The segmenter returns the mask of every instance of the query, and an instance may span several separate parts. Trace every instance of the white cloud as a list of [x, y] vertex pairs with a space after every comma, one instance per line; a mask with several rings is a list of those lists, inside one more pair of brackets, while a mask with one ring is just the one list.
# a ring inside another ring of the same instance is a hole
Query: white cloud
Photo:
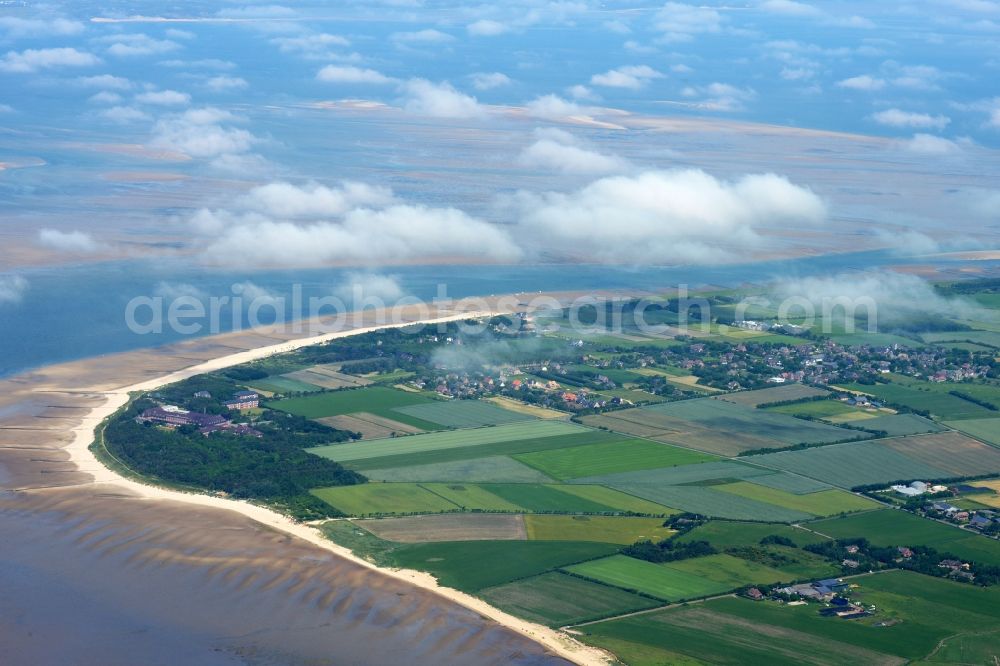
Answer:
[[127, 78], [106, 74], [101, 75], [78, 77], [74, 80], [83, 87], [109, 90], [127, 90], [132, 87], [132, 83]]
[[181, 283], [162, 281], [154, 288], [154, 295], [158, 296], [169, 302], [182, 298], [193, 298], [202, 301], [209, 297], [207, 293], [201, 289], [189, 283]]
[[240, 7], [229, 8], [218, 10], [216, 16], [227, 18], [239, 18], [243, 19], [250, 18], [262, 19], [273, 18], [291, 18], [296, 16], [297, 12], [292, 8], [281, 5], [271, 4], [273, 5], [248, 5]]
[[599, 96], [586, 86], [580, 84], [576, 84], [566, 89], [566, 92], [575, 99], [580, 100], [594, 100], [599, 99]]
[[53, 229], [40, 229], [38, 236], [38, 243], [43, 246], [60, 252], [75, 253], [92, 253], [99, 250], [100, 246], [90, 234], [77, 230], [66, 232]]
[[781, 15], [801, 17], [814, 17], [823, 16], [824, 12], [814, 6], [804, 3], [791, 0], [766, 0], [758, 5], [759, 8], [767, 12]]
[[696, 6], [675, 2], [667, 2], [654, 17], [654, 26], [664, 33], [662, 40], [669, 43], [691, 41], [695, 35], [706, 33], [716, 33], [721, 31], [723, 19], [720, 13], [712, 8], [701, 6]]
[[327, 65], [317, 72], [316, 78], [321, 81], [335, 83], [358, 84], [384, 84], [393, 82], [394, 80], [375, 70], [349, 66]]
[[683, 262], [711, 264], [746, 256], [748, 250], [765, 244], [756, 231], [763, 227], [798, 226], [819, 223], [826, 218], [826, 206], [814, 193], [774, 174], [749, 175], [732, 182], [721, 181], [700, 170], [650, 171], [633, 176], [617, 176], [600, 179], [573, 193], [519, 193], [513, 203], [520, 214], [518, 238], [524, 238], [529, 247], [541, 248], [549, 252], [588, 260], [661, 264]]
[[336, 295], [348, 304], [364, 301], [381, 301], [388, 305], [396, 304], [406, 293], [396, 276], [367, 272], [350, 272], [345, 275], [344, 281], [333, 291]]
[[189, 94], [180, 92], [173, 90], [163, 90], [161, 91], [151, 91], [139, 94], [135, 98], [136, 102], [143, 104], [166, 106], [182, 106], [190, 103], [191, 99]]
[[100, 64], [101, 60], [96, 56], [88, 52], [80, 51], [74, 48], [62, 47], [61, 48], [29, 49], [20, 52], [12, 51], [7, 52], [0, 61], [0, 71], [19, 73], [32, 73], [42, 70], [63, 67], [86, 67]]
[[549, 170], [571, 174], [603, 174], [619, 172], [628, 168], [628, 163], [618, 156], [603, 154], [591, 148], [570, 133], [556, 129], [540, 129], [535, 131], [536, 141], [526, 148], [519, 157], [519, 162], [526, 167]]
[[[930, 314], [962, 318], [982, 317], [983, 310], [972, 302], [964, 299], [949, 299], [938, 294], [931, 284], [916, 276], [884, 270], [876, 270], [863, 273], [854, 272], [826, 277], [816, 277], [784, 281], [774, 286], [778, 296], [801, 298], [811, 302], [818, 313], [823, 312], [823, 305], [845, 300], [862, 304], [857, 313], [868, 313], [862, 299], [869, 299], [874, 306], [878, 326], [889, 325], [912, 316], [923, 318]], [[839, 317], [837, 312], [842, 310], [838, 307], [833, 314]]]
[[499, 72], [480, 72], [471, 75], [470, 79], [474, 88], [478, 90], [488, 90], [503, 86], [510, 85], [513, 81], [506, 75]]
[[358, 182], [345, 181], [335, 189], [312, 182], [300, 187], [286, 182], [275, 182], [254, 188], [238, 200], [238, 204], [244, 208], [274, 217], [294, 219], [325, 218], [341, 216], [353, 208], [364, 206], [384, 206], [394, 201], [391, 190]]
[[942, 129], [950, 123], [950, 118], [942, 115], [933, 116], [929, 114], [904, 111], [897, 108], [893, 108], [875, 113], [871, 117], [877, 123], [895, 128]]
[[319, 266], [340, 263], [377, 263], [417, 259], [428, 260], [459, 257], [509, 261], [518, 259], [522, 253], [503, 229], [452, 208], [435, 208], [419, 205], [395, 205], [382, 209], [357, 208], [347, 212], [340, 221], [315, 222], [304, 224], [275, 220], [260, 216], [236, 217], [223, 213], [222, 233], [208, 238], [203, 258], [210, 263], [246, 266]]
[[749, 88], [739, 88], [729, 84], [716, 82], [703, 86], [687, 86], [681, 92], [682, 96], [697, 99], [692, 105], [699, 109], [716, 112], [732, 112], [744, 109], [746, 102], [756, 99], [756, 92]]
[[4, 32], [6, 37], [15, 39], [29, 37], [51, 37], [77, 35], [84, 31], [84, 25], [80, 22], [62, 18], [46, 19], [28, 19], [11, 16], [0, 16], [0, 31]]
[[277, 293], [264, 287], [258, 285], [251, 281], [245, 281], [232, 284], [231, 291], [236, 295], [241, 297], [246, 307], [267, 305], [280, 303], [282, 297]]
[[123, 99], [121, 95], [117, 93], [104, 90], [93, 95], [87, 100], [91, 103], [100, 104], [119, 104]]
[[276, 45], [282, 53], [295, 53], [310, 59], [325, 58], [331, 58], [330, 48], [335, 47], [346, 47], [350, 45], [350, 41], [343, 36], [326, 33], [318, 33], [287, 37], [277, 37], [270, 40], [272, 44]]
[[406, 96], [404, 103], [405, 108], [408, 112], [419, 115], [443, 118], [469, 118], [478, 117], [484, 115], [484, 110], [475, 98], [458, 91], [448, 82], [434, 83], [424, 79], [411, 79], [402, 86]]
[[525, 107], [529, 114], [536, 117], [550, 119], [559, 119], [582, 114], [586, 112], [581, 106], [575, 103], [564, 99], [556, 95], [548, 94], [534, 99], [527, 103]]
[[884, 79], [873, 77], [869, 75], [859, 75], [842, 80], [835, 83], [838, 87], [855, 90], [864, 91], [875, 91], [880, 90], [885, 87], [886, 83]]
[[160, 119], [154, 127], [154, 134], [151, 145], [179, 152], [195, 158], [216, 158], [228, 154], [240, 154], [248, 152], [258, 139], [247, 130], [223, 125], [222, 123], [238, 120], [231, 114], [215, 108], [194, 109]]
[[650, 80], [662, 78], [663, 74], [646, 65], [626, 66], [610, 70], [602, 74], [594, 74], [589, 81], [594, 85], [623, 88], [638, 89], [646, 85]]
[[240, 77], [236, 77], [222, 75], [211, 77], [205, 81], [204, 86], [210, 90], [217, 92], [228, 92], [247, 89], [249, 85], [247, 81]]
[[109, 36], [98, 41], [111, 44], [106, 50], [109, 54], [120, 57], [142, 56], [167, 53], [179, 49], [181, 45], [173, 41], [156, 39], [142, 33], [128, 33]]
[[474, 22], [466, 26], [468, 34], [474, 36], [497, 36], [509, 31], [510, 27], [503, 23], [494, 20], [482, 19]]
[[909, 152], [925, 155], [942, 156], [960, 154], [962, 149], [957, 142], [945, 138], [923, 133], [917, 133], [910, 139], [898, 142], [903, 149]]
[[928, 235], [912, 230], [891, 230], [879, 228], [875, 232], [877, 237], [897, 256], [919, 256], [939, 252], [941, 248], [939, 243]]
[[211, 69], [222, 71], [228, 71], [236, 68], [236, 64], [231, 62], [218, 59], [184, 60], [173, 59], [156, 63], [162, 66], [172, 68], [188, 68]]
[[415, 47], [447, 43], [452, 41], [456, 38], [448, 34], [434, 29], [423, 29], [425, 30], [406, 32], [398, 32], [390, 34], [390, 40], [399, 47]]
[[0, 275], [0, 305], [7, 304], [15, 304], [20, 302], [27, 291], [29, 287], [29, 281], [21, 275], [13, 274], [7, 275]]
[[134, 122], [151, 120], [151, 116], [137, 108], [128, 106], [115, 106], [108, 109], [101, 111], [99, 115], [106, 119], [119, 124], [126, 124]]

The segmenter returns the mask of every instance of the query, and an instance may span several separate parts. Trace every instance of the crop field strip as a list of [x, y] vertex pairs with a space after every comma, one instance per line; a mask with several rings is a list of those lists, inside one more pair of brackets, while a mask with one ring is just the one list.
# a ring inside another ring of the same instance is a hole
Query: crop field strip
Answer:
[[899, 510], [884, 509], [876, 511], [861, 513], [839, 518], [829, 518], [808, 523], [807, 527], [836, 538], [866, 538], [873, 544], [881, 547], [925, 545], [967, 560], [1000, 566], [1000, 542], [959, 528], [916, 516]]
[[833, 489], [798, 495], [758, 485], [751, 482], [739, 482], [712, 487], [718, 490], [735, 494], [739, 496], [772, 504], [788, 509], [805, 512], [817, 516], [828, 516], [837, 514], [876, 509], [882, 505], [870, 499], [858, 496], [839, 489]]
[[876, 431], [884, 431], [889, 437], [938, 432], [945, 430], [942, 426], [930, 420], [915, 414], [896, 414], [892, 415], [880, 415], [856, 424], [861, 427]]
[[408, 424], [424, 430], [440, 430], [440, 425], [396, 412], [394, 408], [433, 402], [433, 400], [421, 394], [379, 386], [368, 387], [327, 392], [266, 403], [267, 407], [312, 419], [361, 412], [366, 412]]
[[972, 402], [951, 394], [952, 390], [968, 393], [992, 402], [1000, 402], [1000, 388], [951, 383], [912, 382], [898, 383], [905, 380], [898, 379], [892, 383], [871, 385], [861, 384], [845, 384], [844, 388], [869, 394], [889, 403], [900, 404], [915, 410], [927, 411], [943, 421], [983, 418], [995, 417], [995, 412]]
[[748, 391], [739, 391], [716, 397], [718, 399], [748, 407], [756, 407], [772, 403], [829, 395], [828, 391], [803, 384], [794, 383], [770, 388]]
[[850, 488], [858, 486], [891, 482], [896, 480], [945, 478], [952, 475], [945, 470], [933, 467], [904, 455], [874, 440], [838, 444], [793, 451], [787, 451], [746, 457], [745, 460], [772, 468], [788, 471], [819, 480], [841, 488]]
[[957, 432], [943, 432], [938, 434], [927, 434], [881, 440], [888, 447], [908, 457], [948, 472], [950, 476], [956, 477], [1000, 473], [1000, 450]]
[[518, 454], [515, 458], [553, 477], [561, 480], [627, 471], [677, 466], [716, 460], [713, 456], [644, 439], [623, 439], [615, 441], [547, 451]]
[[394, 454], [380, 457], [345, 462], [346, 467], [363, 471], [367, 469], [391, 468], [474, 459], [488, 456], [507, 455], [564, 448], [601, 442], [620, 441], [629, 437], [613, 433], [589, 429], [575, 434], [517, 440], [490, 444], [481, 444], [441, 450]]
[[552, 482], [553, 479], [534, 468], [507, 456], [488, 456], [482, 458], [381, 469], [371, 469], [364, 472], [365, 476], [374, 481], [401, 482], [461, 482], [540, 483]]
[[420, 453], [445, 449], [459, 448], [583, 433], [586, 429], [578, 425], [560, 421], [531, 420], [522, 422], [490, 427], [430, 433], [406, 437], [332, 445], [307, 449], [311, 453], [340, 462], [346, 462], [384, 457], [406, 453]]
[[946, 425], [981, 440], [996, 446], [1000, 447], [1000, 417], [997, 418], [973, 419], [945, 422]]
[[483, 540], [526, 540], [528, 536], [523, 515], [517, 514], [451, 514], [417, 516], [355, 521], [353, 524], [361, 527], [380, 538], [390, 541], [408, 543]]
[[363, 439], [381, 439], [396, 435], [418, 434], [424, 431], [411, 425], [363, 412], [355, 413], [319, 418], [314, 420], [325, 425], [362, 434]]
[[511, 411], [484, 401], [470, 400], [457, 400], [459, 401], [436, 402], [394, 408], [394, 411], [423, 420], [430, 421], [449, 428], [469, 428], [520, 422], [532, 420], [531, 416]]
[[718, 594], [728, 591], [731, 586], [694, 574], [622, 555], [618, 554], [605, 558], [586, 562], [564, 568], [567, 572], [629, 591], [633, 591], [652, 596], [666, 601], [676, 601]]
[[559, 572], [550, 572], [533, 577], [481, 590], [478, 594], [492, 605], [500, 609], [542, 624], [555, 627], [611, 616], [615, 616], [660, 605], [659, 601]]
[[662, 526], [663, 520], [659, 518], [594, 516], [526, 515], [522, 518], [528, 539], [535, 540], [553, 540], [594, 541], [624, 545], [629, 545], [641, 540], [660, 541], [672, 535], [674, 531]]

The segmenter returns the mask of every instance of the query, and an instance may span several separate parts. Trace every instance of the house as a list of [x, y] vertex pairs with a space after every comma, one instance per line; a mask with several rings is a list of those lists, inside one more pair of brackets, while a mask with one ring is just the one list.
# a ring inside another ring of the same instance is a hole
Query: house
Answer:
[[825, 579], [812, 583], [813, 587], [817, 589], [825, 588], [833, 592], [839, 593], [849, 588], [849, 584], [840, 579]]
[[254, 409], [259, 407], [259, 394], [252, 391], [242, 391], [237, 393], [229, 400], [224, 403], [226, 408], [232, 410]]
[[969, 522], [970, 527], [981, 529], [989, 526], [992, 522], [989, 518], [980, 515], [972, 516]]
[[940, 502], [936, 502], [932, 504], [933, 510], [942, 512], [947, 513], [954, 513], [958, 511], [958, 508], [954, 506], [947, 503]]
[[757, 587], [752, 587], [747, 590], [746, 596], [751, 599], [757, 601], [764, 599], [764, 595]]
[[846, 552], [849, 554], [855, 554], [859, 552], [859, 546], [855, 545], [851, 544], [853, 545], [848, 545], [846, 548]]
[[901, 556], [901, 557], [905, 558], [909, 558], [913, 556], [912, 550], [907, 547], [901, 547], [903, 546], [897, 548], [897, 550]]
[[146, 409], [137, 419], [138, 421], [159, 423], [171, 427], [193, 425], [202, 428], [216, 426], [226, 422], [225, 416], [192, 412], [173, 405], [163, 405], [165, 406]]
[[958, 511], [953, 513], [951, 517], [953, 521], [961, 522], [965, 522], [969, 520], [970, 515], [968, 511]]
[[202, 390], [201, 390], [194, 393], [192, 396], [196, 398], [209, 399], [212, 397], [210, 392]]
[[845, 559], [842, 562], [842, 566], [849, 568], [857, 568], [861, 565], [857, 560]]

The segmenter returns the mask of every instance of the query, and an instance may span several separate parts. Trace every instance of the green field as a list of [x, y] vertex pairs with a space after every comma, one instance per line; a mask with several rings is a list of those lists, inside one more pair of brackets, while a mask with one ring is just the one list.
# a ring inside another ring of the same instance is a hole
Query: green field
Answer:
[[888, 509], [849, 516], [812, 522], [808, 524], [809, 528], [836, 538], [849, 538], [864, 537], [877, 546], [904, 546], [925, 545], [942, 552], [948, 552], [962, 559], [1000, 566], [1000, 542], [958, 528], [915, 516], [904, 511]]
[[716, 554], [673, 562], [662, 565], [673, 570], [690, 574], [714, 581], [732, 590], [748, 584], [769, 584], [791, 580], [787, 573], [774, 568], [726, 554]]
[[822, 418], [857, 412], [857, 409], [837, 400], [828, 399], [820, 401], [816, 401], [773, 407], [762, 407], [766, 412], [787, 414], [794, 416], [804, 415], [816, 418]]
[[450, 401], [432, 402], [394, 408], [394, 412], [451, 428], [466, 428], [519, 422], [533, 420], [530, 416], [503, 409], [489, 402], [474, 400], [454, 400]]
[[658, 516], [676, 514], [678, 510], [640, 498], [618, 490], [598, 485], [562, 485], [559, 490], [594, 502], [612, 507], [617, 511]]
[[771, 470], [735, 461], [721, 460], [716, 461], [685, 465], [677, 467], [598, 475], [578, 480], [582, 482], [610, 483], [616, 485], [634, 484], [679, 485], [726, 479], [748, 479], [775, 473]]
[[[754, 602], [739, 598], [724, 598], [586, 626], [587, 642], [616, 648], [618, 656], [629, 664], [684, 663], [670, 655], [677, 653], [702, 662], [726, 664], [762, 663], [771, 664], [898, 664], [911, 660], [920, 662], [942, 646], [935, 659], [952, 663], [990, 663], [997, 650], [997, 643], [990, 648], [983, 636], [995, 635], [1000, 617], [1000, 594], [993, 588], [987, 590], [905, 571], [895, 571], [854, 579], [861, 587], [851, 595], [861, 603], [877, 607], [875, 615], [859, 620], [847, 621], [819, 616], [813, 604], [795, 607], [768, 602]], [[968, 651], [961, 653], [959, 635], [968, 641]]]
[[781, 536], [790, 539], [798, 546], [822, 542], [827, 539], [806, 530], [785, 525], [780, 525], [712, 520], [678, 537], [678, 541], [688, 541], [705, 540], [720, 549], [759, 544], [760, 540], [771, 535]]
[[431, 572], [443, 585], [468, 592], [475, 592], [481, 589], [540, 574], [556, 568], [610, 554], [616, 550], [618, 546], [588, 542], [531, 541], [465, 541], [406, 545], [393, 552], [392, 557], [397, 566]]
[[463, 430], [447, 431], [370, 441], [365, 441], [311, 448], [306, 450], [316, 455], [340, 462], [344, 462], [385, 457], [406, 453], [410, 454], [447, 449], [470, 447], [521, 440], [535, 439], [582, 433], [586, 428], [567, 422], [551, 420], [533, 420], [503, 425]]
[[552, 572], [479, 591], [479, 595], [492, 605], [520, 617], [554, 627], [621, 614], [654, 606], [660, 602], [612, 587], [588, 581], [559, 572]]
[[796, 522], [813, 518], [812, 514], [783, 507], [747, 498], [743, 498], [705, 486], [663, 486], [656, 484], [612, 484], [612, 486], [634, 495], [684, 511], [715, 517], [736, 520], [775, 522]]
[[971, 419], [959, 421], [945, 422], [948, 426], [956, 429], [976, 438], [994, 445], [1000, 446], [1000, 418], [987, 418], [983, 419]]
[[437, 424], [397, 412], [395, 408], [434, 402], [433, 400], [420, 394], [378, 386], [371, 386], [358, 389], [347, 389], [264, 403], [267, 407], [306, 417], [312, 419], [361, 412], [366, 412], [405, 423], [424, 430], [435, 430], [441, 428]]
[[889, 437], [938, 432], [945, 430], [941, 425], [915, 414], [891, 414], [879, 416], [857, 423], [858, 426], [875, 431], [884, 431]]
[[530, 512], [600, 513], [607, 512], [614, 512], [615, 508], [578, 496], [563, 492], [556, 486], [536, 484], [482, 484], [482, 488]]
[[873, 500], [836, 489], [826, 490], [808, 494], [795, 494], [746, 482], [715, 486], [715, 489], [790, 509], [810, 513], [817, 516], [828, 516], [841, 513], [860, 511], [878, 508], [880, 505]]
[[714, 456], [642, 439], [624, 439], [620, 440], [569, 448], [522, 454], [515, 456], [518, 460], [560, 480], [608, 474], [619, 472], [677, 466], [716, 460]]
[[717, 397], [721, 400], [752, 407], [761, 407], [773, 403], [829, 395], [829, 391], [798, 383], [791, 383], [762, 389], [747, 391], [739, 391]]
[[414, 513], [432, 513], [458, 510], [459, 506], [427, 490], [420, 485], [409, 483], [369, 483], [357, 485], [313, 489], [312, 494], [347, 515], [364, 515]]
[[250, 382], [250, 386], [254, 389], [262, 390], [269, 393], [311, 392], [316, 392], [323, 389], [318, 386], [297, 380], [276, 375]]
[[949, 391], [960, 391], [994, 403], [1000, 403], [1000, 388], [986, 385], [946, 382], [936, 383], [923, 381], [897, 375], [891, 375], [892, 383], [871, 385], [863, 384], [844, 384], [844, 388], [870, 394], [889, 403], [903, 405], [912, 409], [926, 411], [941, 420], [959, 420], [993, 417], [996, 413], [972, 402], [950, 394]]
[[378, 481], [407, 482], [471, 482], [538, 483], [551, 482], [550, 478], [533, 468], [506, 456], [491, 456], [469, 460], [465, 460], [382, 469], [365, 470], [364, 474], [371, 480]]
[[919, 462], [890, 449], [873, 440], [825, 446], [793, 451], [787, 451], [747, 457], [747, 461], [813, 478], [843, 488], [902, 480], [946, 478], [952, 476], [949, 472]]
[[732, 587], [694, 574], [622, 555], [615, 555], [606, 558], [585, 562], [581, 564], [565, 567], [567, 572], [630, 591], [634, 591], [668, 601], [674, 601], [702, 597], [727, 591]]
[[448, 500], [462, 509], [468, 511], [521, 511], [525, 508], [509, 501], [475, 484], [455, 483], [429, 483], [421, 485], [432, 492]]
[[623, 436], [598, 430], [587, 429], [575, 434], [508, 441], [491, 444], [482, 444], [430, 451], [394, 454], [373, 458], [350, 461], [345, 466], [359, 470], [392, 468], [475, 459], [490, 456], [513, 455], [524, 453], [564, 448], [601, 442], [621, 440]]
[[659, 541], [670, 536], [674, 531], [662, 526], [663, 518], [591, 516], [525, 515], [524, 520], [528, 538], [534, 540], [594, 541], [627, 545], [643, 540]]
[[783, 472], [774, 474], [754, 476], [752, 483], [795, 494], [807, 494], [832, 489], [831, 485], [803, 476]]

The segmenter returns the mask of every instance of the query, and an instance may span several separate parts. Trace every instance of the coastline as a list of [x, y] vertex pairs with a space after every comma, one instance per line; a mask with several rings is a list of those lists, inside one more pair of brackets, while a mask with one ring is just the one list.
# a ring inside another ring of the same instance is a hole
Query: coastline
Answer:
[[324, 537], [317, 528], [293, 520], [273, 510], [241, 500], [226, 499], [198, 493], [187, 493], [140, 482], [121, 475], [102, 464], [90, 449], [100, 424], [128, 402], [130, 393], [149, 390], [193, 376], [261, 359], [271, 355], [321, 343], [331, 340], [389, 328], [422, 324], [429, 325], [470, 318], [496, 315], [500, 311], [460, 312], [429, 319], [363, 327], [292, 340], [242, 351], [201, 362], [179, 370], [125, 387], [100, 392], [105, 402], [91, 407], [78, 425], [72, 429], [72, 440], [64, 449], [78, 469], [86, 469], [93, 478], [88, 484], [111, 484], [131, 490], [142, 500], [183, 502], [187, 504], [233, 511], [265, 526], [308, 542], [367, 569], [423, 589], [477, 613], [536, 642], [560, 657], [584, 666], [609, 664], [614, 660], [609, 654], [597, 648], [586, 645], [559, 631], [515, 617], [466, 593], [439, 585], [432, 575], [420, 571], [379, 567]]

